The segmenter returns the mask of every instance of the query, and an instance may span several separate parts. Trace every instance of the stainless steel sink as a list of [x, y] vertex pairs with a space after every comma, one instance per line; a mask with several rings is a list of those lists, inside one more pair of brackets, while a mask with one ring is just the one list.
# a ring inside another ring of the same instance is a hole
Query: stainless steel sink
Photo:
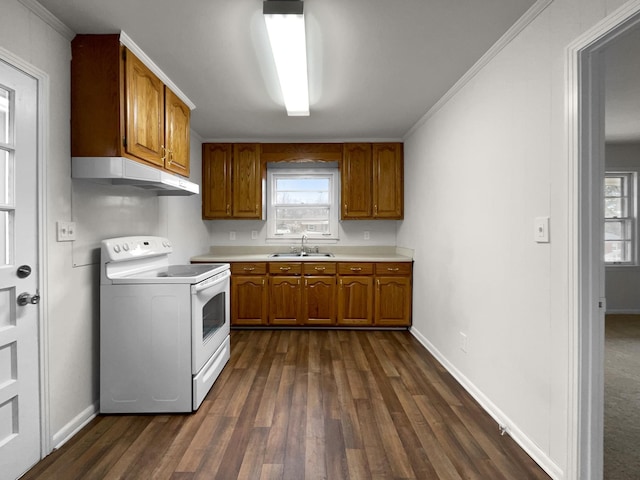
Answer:
[[335, 256], [331, 253], [304, 253], [306, 254], [296, 253], [287, 252], [285, 253], [279, 253], [271, 254], [270, 257], [275, 258], [304, 258], [308, 257], [313, 258], [320, 258], [324, 257], [325, 258]]

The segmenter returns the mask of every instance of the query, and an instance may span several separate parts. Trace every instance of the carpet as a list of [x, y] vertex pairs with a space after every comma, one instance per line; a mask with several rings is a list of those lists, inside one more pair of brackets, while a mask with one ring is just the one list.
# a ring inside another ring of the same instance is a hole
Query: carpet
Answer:
[[640, 479], [640, 315], [607, 315], [605, 324], [604, 413], [604, 480]]

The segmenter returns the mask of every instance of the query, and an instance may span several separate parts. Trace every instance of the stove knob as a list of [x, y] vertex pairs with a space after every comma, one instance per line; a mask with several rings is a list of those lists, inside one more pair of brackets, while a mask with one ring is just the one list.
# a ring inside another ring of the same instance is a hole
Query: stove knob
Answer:
[[120, 245], [116, 244], [113, 248], [114, 252], [116, 253], [120, 253], [121, 249]]
[[128, 244], [124, 243], [126, 244], [123, 244], [123, 250], [125, 251], [129, 251], [129, 247], [130, 248]]

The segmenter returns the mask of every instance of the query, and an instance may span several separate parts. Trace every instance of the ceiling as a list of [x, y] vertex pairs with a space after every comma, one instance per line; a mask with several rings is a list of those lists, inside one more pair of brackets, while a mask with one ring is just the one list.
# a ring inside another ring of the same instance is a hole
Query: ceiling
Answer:
[[450, 88], [533, 4], [531, 0], [304, 0], [309, 57], [310, 117], [286, 117], [266, 39], [261, 0], [38, 0], [41, 4], [76, 33], [116, 33], [123, 30], [197, 106], [192, 115], [192, 128], [205, 140], [305, 140], [400, 139]]
[[640, 143], [640, 27], [636, 27], [614, 41], [604, 52], [605, 64], [605, 138], [612, 143]]

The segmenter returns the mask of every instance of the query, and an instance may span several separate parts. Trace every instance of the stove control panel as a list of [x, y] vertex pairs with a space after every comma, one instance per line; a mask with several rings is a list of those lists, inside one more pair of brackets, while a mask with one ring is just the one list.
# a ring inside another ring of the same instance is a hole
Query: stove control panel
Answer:
[[128, 237], [122, 237], [114, 238], [102, 241], [102, 252], [104, 260], [111, 262], [127, 261], [129, 260], [168, 254], [173, 251], [171, 243], [168, 239], [162, 237], [146, 236], [130, 236]]

